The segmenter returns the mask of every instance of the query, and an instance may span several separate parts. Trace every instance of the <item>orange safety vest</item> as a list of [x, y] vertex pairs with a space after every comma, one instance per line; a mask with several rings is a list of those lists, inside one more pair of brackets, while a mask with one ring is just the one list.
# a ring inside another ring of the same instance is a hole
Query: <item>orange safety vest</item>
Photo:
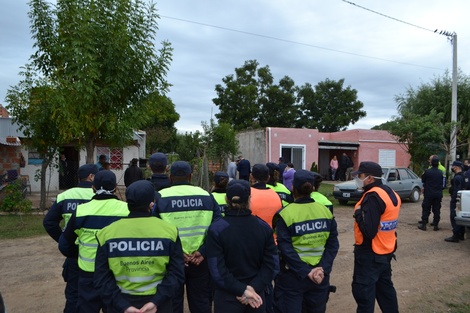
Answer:
[[[359, 202], [356, 205], [354, 211], [360, 209], [363, 200], [367, 193], [376, 192], [385, 204], [386, 206], [384, 213], [381, 216], [377, 234], [372, 240], [372, 250], [377, 254], [381, 255], [393, 253], [396, 247], [396, 230], [401, 202], [400, 197], [392, 190], [395, 194], [398, 202], [395, 206], [386, 191], [379, 187], [373, 187], [363, 195]], [[355, 244], [360, 246], [363, 242], [363, 235], [356, 221], [354, 223]]]
[[278, 194], [274, 190], [270, 189], [261, 189], [251, 188], [251, 194], [250, 207], [252, 214], [257, 216], [269, 224], [272, 229], [272, 221], [274, 216], [282, 207], [282, 203], [280, 198]]

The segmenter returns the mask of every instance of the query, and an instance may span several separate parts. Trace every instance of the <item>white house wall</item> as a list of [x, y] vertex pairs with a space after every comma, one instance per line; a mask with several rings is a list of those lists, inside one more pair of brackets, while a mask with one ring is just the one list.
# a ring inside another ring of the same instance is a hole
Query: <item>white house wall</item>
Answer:
[[[140, 159], [141, 152], [138, 146], [129, 146], [124, 148], [123, 149], [123, 166], [121, 170], [111, 170], [115, 173], [118, 186], [119, 185], [124, 185], [124, 171], [128, 168], [130, 161], [134, 158]], [[21, 168], [21, 175], [28, 175], [29, 177], [32, 192], [40, 192], [40, 181], [35, 181], [34, 178], [37, 172], [41, 171], [41, 165], [28, 164], [28, 160], [26, 160], [26, 166], [23, 168]], [[59, 176], [58, 169], [53, 167], [54, 168], [48, 167], [46, 174], [46, 188], [51, 191], [59, 191]], [[86, 150], [84, 149], [79, 152], [79, 166], [86, 164]], [[28, 153], [27, 149], [22, 148], [23, 155], [27, 157]], [[95, 154], [94, 160], [98, 159], [95, 152]], [[141, 146], [145, 147], [145, 144], [141, 145]]]

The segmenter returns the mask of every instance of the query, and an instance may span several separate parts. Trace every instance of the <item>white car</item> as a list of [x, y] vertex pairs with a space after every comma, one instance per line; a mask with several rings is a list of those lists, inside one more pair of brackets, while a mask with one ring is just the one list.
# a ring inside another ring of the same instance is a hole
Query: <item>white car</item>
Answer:
[[457, 194], [457, 204], [455, 221], [457, 225], [470, 227], [470, 190], [460, 190]]

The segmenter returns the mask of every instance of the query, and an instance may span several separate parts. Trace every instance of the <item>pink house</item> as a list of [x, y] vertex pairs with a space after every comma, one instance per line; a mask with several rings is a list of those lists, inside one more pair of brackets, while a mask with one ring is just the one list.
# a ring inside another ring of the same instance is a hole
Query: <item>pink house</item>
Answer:
[[295, 168], [310, 169], [313, 162], [317, 163], [320, 174], [327, 177], [330, 159], [335, 155], [339, 158], [344, 152], [352, 158], [355, 170], [361, 161], [373, 161], [385, 166], [396, 166], [407, 167], [410, 162], [410, 156], [389, 132], [381, 130], [369, 130], [359, 129], [330, 133], [322, 133], [315, 129], [273, 128], [269, 127], [265, 129], [246, 131], [238, 134], [241, 154], [253, 164], [271, 162], [277, 163], [281, 156], [287, 161], [293, 162]]

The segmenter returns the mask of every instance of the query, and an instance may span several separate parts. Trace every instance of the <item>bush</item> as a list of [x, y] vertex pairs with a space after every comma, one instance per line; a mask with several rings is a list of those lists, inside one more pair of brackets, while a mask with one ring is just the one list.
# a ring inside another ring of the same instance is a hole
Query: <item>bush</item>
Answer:
[[31, 210], [32, 202], [25, 198], [26, 187], [19, 179], [13, 182], [12, 182], [7, 185], [0, 191], [1, 197], [0, 211], [7, 212], [11, 212], [16, 213], [21, 212], [25, 213]]
[[318, 165], [314, 162], [313, 161], [310, 169], [310, 171], [318, 173]]

